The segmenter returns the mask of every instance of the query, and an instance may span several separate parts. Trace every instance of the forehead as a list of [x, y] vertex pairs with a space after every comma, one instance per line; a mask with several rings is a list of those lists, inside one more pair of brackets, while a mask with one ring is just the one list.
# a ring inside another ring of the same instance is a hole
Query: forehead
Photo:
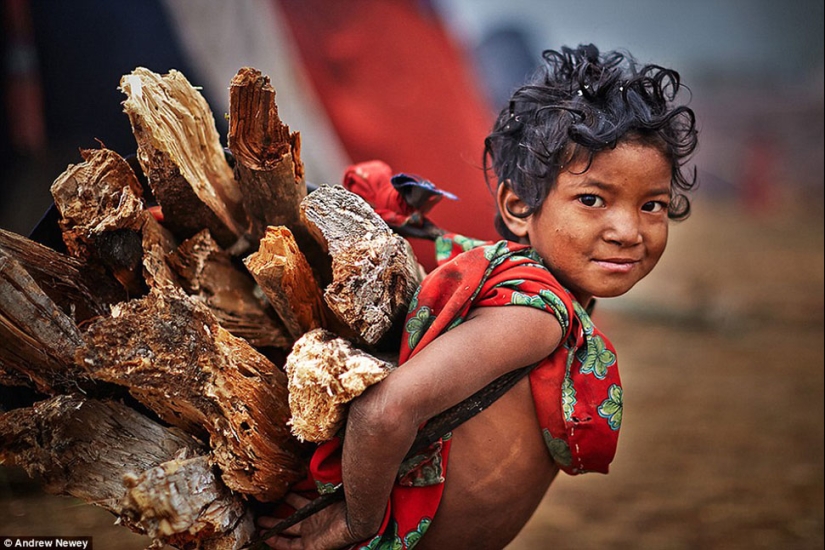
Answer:
[[669, 189], [672, 172], [671, 164], [665, 152], [660, 148], [653, 145], [632, 141], [619, 143], [615, 148], [596, 152], [591, 158], [586, 155], [578, 155], [563, 172], [559, 174], [559, 184], [584, 184], [625, 185], [631, 183], [641, 184]]

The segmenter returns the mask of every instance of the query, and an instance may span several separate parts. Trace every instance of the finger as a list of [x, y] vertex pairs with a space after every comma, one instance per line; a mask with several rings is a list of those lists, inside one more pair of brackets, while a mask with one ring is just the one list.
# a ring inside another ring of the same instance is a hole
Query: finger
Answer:
[[280, 519], [268, 516], [262, 516], [256, 519], [257, 526], [267, 529], [274, 527], [280, 521]]
[[303, 542], [301, 538], [290, 538], [279, 536], [273, 536], [263, 542], [275, 550], [304, 550]]
[[282, 531], [281, 534], [288, 536], [296, 537], [301, 535], [301, 526], [302, 522], [299, 522], [287, 528]]
[[297, 510], [310, 503], [311, 500], [300, 495], [296, 493], [288, 493], [284, 498], [285, 502]]

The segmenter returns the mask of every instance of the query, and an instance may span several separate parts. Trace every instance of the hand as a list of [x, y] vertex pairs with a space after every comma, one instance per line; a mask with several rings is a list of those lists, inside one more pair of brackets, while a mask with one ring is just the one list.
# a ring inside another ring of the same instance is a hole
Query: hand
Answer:
[[[276, 550], [338, 550], [346, 547], [361, 540], [353, 536], [348, 527], [347, 520], [347, 511], [345, 502], [338, 502], [318, 512], [306, 519], [284, 530], [281, 534], [266, 539], [265, 544]], [[308, 499], [294, 493], [290, 493], [283, 499], [296, 510], [309, 503]], [[278, 523], [280, 519], [269, 517], [260, 517], [258, 521], [258, 526], [264, 529], [269, 529]]]

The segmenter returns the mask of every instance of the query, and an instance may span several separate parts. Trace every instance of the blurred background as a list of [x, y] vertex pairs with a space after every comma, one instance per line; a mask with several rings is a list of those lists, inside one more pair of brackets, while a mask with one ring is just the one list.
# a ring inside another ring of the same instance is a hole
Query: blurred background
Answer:
[[[658, 268], [627, 295], [601, 302], [595, 320], [613, 340], [621, 356], [625, 389], [624, 425], [618, 454], [610, 474], [559, 478], [530, 523], [508, 549], [603, 548], [654, 549], [823, 548], [823, 176], [823, 3], [819, 0], [581, 0], [573, 3], [556, 0], [242, 0], [234, 3], [215, 0], [2, 0], [3, 77], [0, 92], [0, 228], [28, 235], [51, 203], [50, 185], [70, 164], [81, 162], [79, 149], [105, 146], [127, 156], [136, 149], [128, 119], [121, 109], [120, 78], [141, 65], [161, 74], [177, 68], [201, 91], [213, 109], [219, 133], [226, 140], [229, 83], [239, 68], [251, 65], [271, 77], [282, 121], [300, 133], [308, 182], [339, 183], [348, 164], [381, 158], [397, 172], [417, 172], [461, 198], [437, 205], [431, 217], [447, 229], [491, 239], [493, 205], [480, 169], [483, 138], [512, 90], [539, 62], [542, 49], [593, 42], [602, 50], [625, 48], [638, 59], [678, 69], [700, 126], [700, 147], [695, 157], [700, 182], [691, 219], [673, 226], [671, 243]], [[17, 468], [0, 469], [0, 534], [94, 536], [96, 548], [143, 548], [149, 541], [113, 524], [111, 514], [67, 497], [46, 496]], [[430, 262], [428, 243], [414, 243], [423, 263]]]

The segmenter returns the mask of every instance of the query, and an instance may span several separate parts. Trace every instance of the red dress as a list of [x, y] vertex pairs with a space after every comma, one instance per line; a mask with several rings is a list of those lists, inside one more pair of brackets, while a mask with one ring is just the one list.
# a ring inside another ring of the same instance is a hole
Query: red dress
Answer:
[[[550, 454], [560, 469], [572, 475], [588, 472], [606, 473], [615, 453], [622, 412], [622, 392], [614, 348], [593, 324], [587, 313], [545, 267], [537, 253], [528, 246], [506, 241], [491, 244], [446, 234], [436, 245], [440, 266], [427, 276], [410, 304], [399, 362], [400, 366], [439, 335], [462, 322], [472, 308], [516, 305], [540, 308], [555, 316], [564, 331], [563, 343], [528, 375], [539, 421]], [[449, 467], [450, 435], [420, 455], [402, 464], [381, 529], [374, 538], [352, 546], [361, 549], [412, 549], [424, 534], [436, 512], [443, 490], [443, 481]], [[320, 491], [324, 492], [341, 482], [341, 439], [337, 437], [320, 445], [311, 461], [311, 473]]]

